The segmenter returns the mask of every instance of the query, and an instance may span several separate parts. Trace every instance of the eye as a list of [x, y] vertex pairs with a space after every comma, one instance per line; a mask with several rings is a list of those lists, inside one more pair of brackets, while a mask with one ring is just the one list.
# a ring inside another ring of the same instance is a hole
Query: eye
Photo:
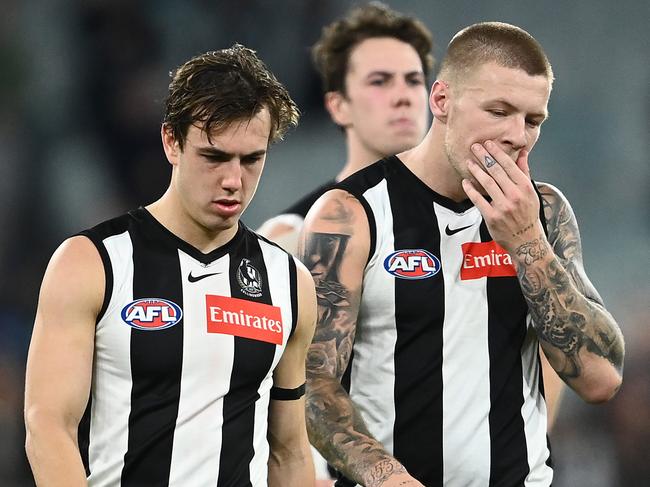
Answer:
[[532, 119], [527, 119], [526, 122], [527, 125], [532, 128], [536, 128], [540, 126], [542, 122], [538, 120]]
[[497, 117], [503, 117], [507, 115], [507, 114], [504, 110], [492, 109], [491, 109], [487, 111], [489, 112], [489, 113]]
[[406, 79], [406, 83], [410, 86], [420, 86], [424, 84], [424, 79], [423, 79], [419, 77], [411, 77]]
[[217, 163], [226, 162], [228, 159], [222, 156], [216, 155], [203, 155], [203, 158], [207, 160], [208, 162], [213, 163]]
[[241, 160], [241, 164], [246, 165], [253, 165], [258, 162], [262, 159], [262, 156], [258, 155], [254, 155], [256, 156], [243, 157]]
[[384, 78], [374, 78], [369, 81], [369, 84], [373, 86], [382, 86], [386, 84], [386, 79]]

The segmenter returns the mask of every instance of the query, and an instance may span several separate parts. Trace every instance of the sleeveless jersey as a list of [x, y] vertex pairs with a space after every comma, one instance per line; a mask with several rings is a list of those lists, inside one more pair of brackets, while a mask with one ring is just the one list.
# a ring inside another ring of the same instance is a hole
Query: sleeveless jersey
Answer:
[[235, 237], [223, 246], [205, 255], [167, 230], [146, 210], [141, 208], [81, 233], [91, 239], [101, 254], [106, 276], [106, 293], [96, 328], [91, 397], [80, 431], [80, 447], [86, 466], [90, 486], [182, 486], [189, 485], [266, 487], [268, 466], [267, 420], [273, 372], [296, 325], [297, 307], [296, 267], [293, 257], [240, 224]]
[[[537, 339], [510, 255], [493, 241], [478, 209], [468, 200], [459, 204], [432, 191], [394, 155], [353, 175], [338, 185], [358, 198], [366, 210], [370, 226], [371, 250], [365, 270], [353, 352], [343, 382], [372, 434], [425, 486], [476, 487], [550, 486], [553, 476], [546, 433], [546, 405], [543, 397]], [[356, 485], [343, 477], [336, 486]]]

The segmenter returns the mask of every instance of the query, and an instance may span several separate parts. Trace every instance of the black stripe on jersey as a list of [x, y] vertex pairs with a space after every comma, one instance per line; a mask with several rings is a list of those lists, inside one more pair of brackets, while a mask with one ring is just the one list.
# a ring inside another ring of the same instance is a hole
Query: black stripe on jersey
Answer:
[[[259, 386], [270, 369], [276, 350], [276, 345], [261, 341], [234, 336], [234, 353], [229, 392], [224, 396], [223, 411], [222, 446], [217, 487], [251, 487], [249, 464], [254, 456], [253, 441], [255, 414], [255, 403], [260, 397], [258, 393]], [[247, 233], [247, 237], [230, 257], [230, 275], [231, 297], [273, 305], [270, 294], [268, 275], [257, 236], [252, 233]], [[250, 263], [260, 274], [262, 285], [262, 294], [258, 297], [247, 295], [238, 281], [237, 274], [243, 258], [249, 259]]]
[[[174, 434], [179, 404], [183, 349], [183, 320], [172, 327], [156, 331], [131, 329], [130, 354], [132, 380], [131, 407], [129, 418], [128, 448], [125, 455], [121, 481], [121, 486], [168, 485]], [[144, 225], [130, 231], [133, 248], [133, 298], [161, 298], [169, 300], [182, 307], [183, 302], [181, 270], [176, 248], [160, 238], [160, 233], [151, 225]]]
[[375, 252], [376, 246], [377, 237], [376, 230], [376, 224], [375, 220], [374, 215], [370, 206], [366, 199], [362, 196], [354, 193], [349, 193], [357, 198], [357, 199], [361, 204], [366, 214], [369, 228], [369, 235], [370, 239], [368, 256], [366, 260], [367, 265]]
[[[444, 281], [440, 272], [429, 278], [416, 280], [395, 278], [395, 308], [397, 335], [394, 358], [395, 376], [395, 393], [394, 455], [412, 475], [425, 485], [442, 485], [443, 479], [442, 439], [443, 388], [442, 375], [444, 300]], [[410, 249], [425, 249], [440, 259], [440, 237], [432, 199], [428, 193], [418, 198], [413, 192], [423, 190], [411, 184], [413, 175], [405, 177], [401, 172], [409, 170], [396, 160], [387, 170], [395, 175], [388, 178], [388, 192], [392, 209], [395, 250]], [[429, 228], [430, 232], [421, 232], [422, 227]]]
[[289, 276], [290, 294], [292, 314], [292, 320], [290, 338], [295, 331], [297, 325], [298, 319], [298, 311], [299, 313], [298, 304], [298, 297], [297, 274], [296, 264], [293, 255], [288, 255], [289, 265]]
[[542, 196], [536, 182], [532, 181], [534, 189], [537, 194], [540, 204], [539, 217], [543, 227], [546, 236], [548, 237], [549, 232], [548, 231], [548, 227], [546, 219], [544, 212], [544, 205]]
[[92, 402], [92, 398], [89, 397], [86, 408], [78, 426], [78, 443], [80, 454], [87, 478], [90, 476], [89, 453], [90, 427], [90, 423]]
[[[105, 284], [104, 295], [102, 305], [96, 319], [96, 325], [101, 320], [109, 304], [112, 294], [114, 277], [110, 258], [102, 240], [107, 236], [102, 231], [102, 234], [98, 234], [98, 230], [101, 231], [102, 224], [93, 229], [80, 232], [79, 235], [82, 235], [90, 239], [95, 246], [100, 256], [103, 265], [105, 278]], [[121, 233], [126, 230], [126, 228], [120, 232], [115, 233]], [[106, 223], [102, 226], [107, 227]]]
[[[487, 277], [488, 325], [488, 348], [490, 368], [490, 406], [489, 421], [491, 457], [490, 487], [510, 487], [519, 485], [523, 486], [525, 478], [529, 472], [526, 441], [521, 408], [523, 404], [522, 364], [521, 353], [526, 334], [526, 324], [527, 306], [520, 289], [518, 277]], [[486, 242], [492, 239], [483, 220], [480, 227], [481, 241]], [[510, 328], [503, 326], [508, 323], [512, 324]]]

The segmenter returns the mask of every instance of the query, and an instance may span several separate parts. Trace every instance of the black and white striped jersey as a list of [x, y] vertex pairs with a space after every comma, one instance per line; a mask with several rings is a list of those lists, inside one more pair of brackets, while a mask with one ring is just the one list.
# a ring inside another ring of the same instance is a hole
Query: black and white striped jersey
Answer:
[[80, 433], [80, 444], [91, 486], [266, 486], [268, 466], [267, 420], [273, 372], [296, 325], [297, 308], [296, 269], [293, 257], [240, 224], [236, 236], [227, 244], [205, 255], [167, 230], [143, 207], [81, 233], [92, 240], [100, 252], [106, 275], [106, 293], [96, 329], [91, 397]]
[[[371, 251], [364, 274], [362, 296], [352, 357], [343, 382], [371, 431], [413, 476], [428, 486], [473, 487], [550, 486], [553, 474], [546, 434], [546, 405], [543, 397], [537, 339], [510, 255], [493, 241], [478, 209], [468, 200], [459, 204], [432, 191], [396, 157], [386, 158], [344, 180], [339, 186], [357, 197], [367, 211], [371, 232]], [[337, 486], [355, 485], [342, 478]]]

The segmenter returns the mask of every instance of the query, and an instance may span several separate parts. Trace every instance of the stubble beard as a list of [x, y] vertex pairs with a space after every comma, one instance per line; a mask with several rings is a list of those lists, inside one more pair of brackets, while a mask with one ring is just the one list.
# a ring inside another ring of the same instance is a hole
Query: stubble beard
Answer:
[[473, 181], [474, 179], [466, 168], [463, 170], [461, 163], [455, 155], [452, 145], [449, 140], [445, 139], [444, 147], [447, 160], [450, 165], [455, 172], [457, 176], [459, 184], [463, 179], [469, 179]]
[[462, 187], [461, 183], [463, 179], [468, 179], [481, 194], [486, 194], [486, 192], [482, 186], [470, 172], [465, 162], [461, 162], [458, 157], [455, 156], [452, 145], [447, 138], [445, 141], [444, 148], [448, 162], [456, 174], [458, 183], [458, 185]]

